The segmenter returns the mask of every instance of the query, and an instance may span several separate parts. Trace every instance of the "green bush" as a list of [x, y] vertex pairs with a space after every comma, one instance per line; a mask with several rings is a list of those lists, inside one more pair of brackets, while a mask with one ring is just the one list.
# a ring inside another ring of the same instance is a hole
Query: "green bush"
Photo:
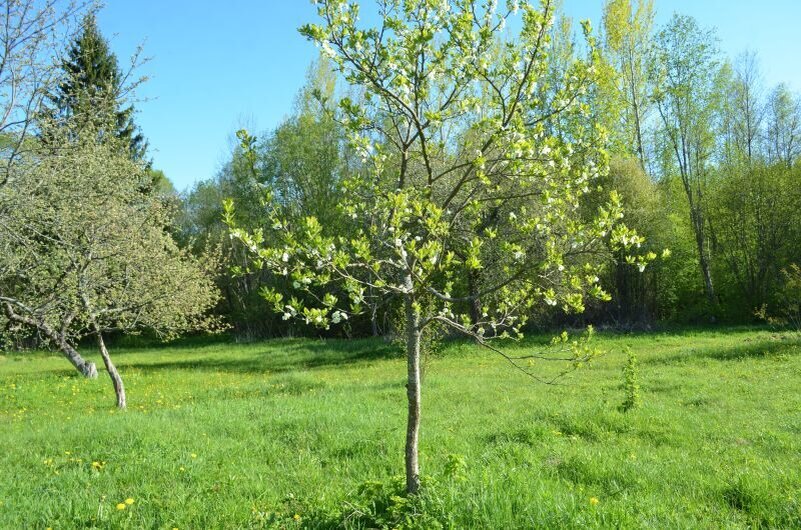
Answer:
[[639, 373], [637, 357], [629, 347], [626, 349], [627, 361], [623, 369], [623, 386], [625, 397], [621, 405], [621, 409], [625, 412], [640, 406], [641, 401], [639, 379]]

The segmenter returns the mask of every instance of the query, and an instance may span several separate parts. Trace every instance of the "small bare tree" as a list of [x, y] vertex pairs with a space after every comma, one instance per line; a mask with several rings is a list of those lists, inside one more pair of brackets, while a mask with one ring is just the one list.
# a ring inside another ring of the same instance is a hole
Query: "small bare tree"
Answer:
[[35, 117], [47, 92], [53, 87], [57, 78], [57, 66], [55, 55], [67, 40], [76, 18], [90, 6], [92, 2], [81, 0], [5, 0], [0, 6], [0, 143], [0, 186], [10, 179], [12, 165], [21, 158]]

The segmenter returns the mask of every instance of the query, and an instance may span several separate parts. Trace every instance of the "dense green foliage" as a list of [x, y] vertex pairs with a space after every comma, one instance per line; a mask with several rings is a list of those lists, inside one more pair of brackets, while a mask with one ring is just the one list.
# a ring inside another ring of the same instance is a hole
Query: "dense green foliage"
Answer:
[[[276, 287], [285, 283], [283, 279], [262, 271], [248, 269], [247, 249], [230, 237], [223, 221], [223, 200], [232, 198], [237, 204], [236, 220], [243, 225], [250, 227], [262, 226], [266, 219], [262, 202], [268, 188], [287, 206], [287, 214], [295, 221], [312, 214], [327, 226], [345, 228], [345, 215], [336, 207], [343, 194], [341, 185], [344, 174], [358, 169], [353, 161], [354, 155], [348, 153], [342, 128], [332, 117], [326, 101], [334, 95], [335, 76], [327, 63], [321, 60], [310, 68], [307, 85], [299, 94], [293, 114], [272, 133], [252, 145], [249, 158], [239, 145], [229, 161], [214, 179], [198, 183], [184, 198], [182, 215], [178, 219], [178, 237], [198, 251], [212, 250], [224, 259], [218, 274], [218, 284], [225, 297], [218, 310], [229, 319], [237, 335], [244, 338], [293, 334], [303, 329], [271, 312], [260, 293], [263, 287]], [[243, 272], [232, 279], [229, 271], [235, 266]]]
[[[801, 523], [801, 470], [795, 463], [799, 452], [801, 348], [796, 335], [727, 329], [673, 334], [599, 336], [600, 346], [611, 351], [587, 370], [574, 373], [564, 386], [545, 387], [517, 375], [498, 357], [472, 346], [454, 344], [426, 363], [427, 413], [423, 451], [428, 493], [409, 508], [390, 479], [400, 468], [404, 414], [395, 404], [403, 398], [405, 369], [401, 353], [381, 341], [282, 341], [243, 345], [189, 343], [153, 349], [119, 348], [118, 362], [127, 379], [130, 397], [129, 412], [117, 412], [103, 385], [76, 377], [60, 358], [45, 354], [0, 355], [0, 469], [0, 527], [316, 528], [343, 525], [358, 528], [419, 513], [414, 522], [437, 520], [457, 528], [603, 528], [796, 527]], [[638, 358], [642, 406], [625, 413], [618, 410], [624, 394], [620, 379], [627, 345]], [[135, 502], [121, 511], [114, 507], [129, 497]]]
[[[763, 85], [757, 57], [749, 53], [730, 61], [719, 52], [715, 32], [701, 27], [690, 17], [676, 16], [663, 27], [654, 26], [652, 1], [615, 0], [605, 7], [593, 86], [583, 99], [591, 110], [588, 115], [550, 121], [547, 130], [563, 139], [575, 139], [587, 125], [606, 130], [611, 171], [597, 182], [620, 193], [628, 225], [645, 238], [643, 253], [670, 251], [670, 259], [656, 260], [644, 273], [624, 264], [624, 255], [618, 255], [618, 265], [607, 261], [600, 283], [611, 295], [610, 303], [588, 303], [586, 316], [577, 320], [622, 327], [647, 327], [669, 322], [755, 322], [755, 311], [764, 305], [776, 313], [786, 288], [780, 271], [801, 260], [801, 226], [793, 213], [801, 203], [801, 167], [799, 163], [801, 128], [801, 100], [781, 85], [772, 90]], [[260, 203], [266, 190], [286, 200], [288, 210], [327, 219], [321, 224], [327, 232], [351, 238], [359, 231], [359, 224], [330, 219], [337, 196], [331, 194], [342, 177], [366, 171], [356, 144], [344, 141], [348, 123], [371, 129], [347, 112], [370, 102], [334, 88], [334, 80], [331, 73], [310, 75], [294, 116], [251, 146], [258, 160], [250, 174], [239, 145], [230, 163], [217, 179], [200, 184], [186, 196], [185, 233], [202, 239], [221, 232], [219, 200], [230, 197], [237, 206], [238, 226], [269, 231], [274, 221]], [[220, 309], [244, 336], [318, 333], [312, 329], [267, 315], [258, 294], [262, 287], [275, 288], [273, 276], [253, 271], [232, 280], [222, 273], [219, 280], [231, 303]], [[570, 20], [561, 18], [550, 29], [551, 44], [539, 96], [545, 106], [551, 90], [558, 90], [560, 77], [584, 52]], [[391, 331], [396, 307], [391, 300], [380, 299], [360, 321], [350, 322], [346, 332], [359, 335]], [[536, 309], [528, 317], [540, 329], [578, 322], [560, 311]], [[476, 289], [494, 275], [490, 268], [465, 272], [455, 288]], [[228, 266], [245, 266], [242, 245], [214, 236], [230, 249]], [[597, 197], [583, 198], [588, 216], [599, 204]], [[472, 312], [474, 322], [481, 313], [478, 303]], [[324, 58], [316, 70], [328, 72]], [[324, 150], [318, 141], [328, 137]], [[309, 175], [319, 186], [309, 186]]]

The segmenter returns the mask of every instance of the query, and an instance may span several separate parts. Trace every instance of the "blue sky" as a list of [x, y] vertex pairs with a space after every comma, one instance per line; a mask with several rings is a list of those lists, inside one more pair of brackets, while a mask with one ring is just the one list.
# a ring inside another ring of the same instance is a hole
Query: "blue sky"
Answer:
[[[139, 72], [151, 79], [139, 89], [138, 122], [149, 140], [155, 167], [162, 169], [180, 191], [213, 176], [230, 151], [232, 133], [243, 125], [254, 131], [272, 130], [290, 112], [295, 95], [303, 83], [309, 63], [318, 55], [315, 47], [296, 32], [300, 24], [315, 21], [316, 11], [309, 0], [230, 0], [223, 2], [208, 0], [109, 0], [99, 16], [99, 25], [123, 65], [139, 45], [144, 43], [145, 55], [152, 58]], [[801, 0], [656, 0], [657, 23], [663, 23], [674, 12], [692, 15], [704, 26], [717, 28], [723, 51], [732, 57], [749, 48], [759, 54], [765, 82], [770, 86], [785, 80], [795, 92], [801, 92], [801, 27]], [[566, 13], [577, 19], [589, 18], [597, 28], [603, 0], [564, 0]]]

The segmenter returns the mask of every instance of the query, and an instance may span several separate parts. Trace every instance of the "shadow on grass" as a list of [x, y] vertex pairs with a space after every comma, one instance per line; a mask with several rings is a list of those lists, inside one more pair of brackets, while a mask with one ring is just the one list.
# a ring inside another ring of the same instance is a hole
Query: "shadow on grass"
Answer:
[[684, 351], [668, 355], [643, 360], [641, 364], [670, 364], [701, 359], [708, 359], [722, 361], [736, 361], [750, 359], [767, 359], [785, 355], [798, 355], [801, 351], [801, 338], [780, 336], [771, 340], [745, 341], [739, 345], [731, 347], [720, 347], [688, 348]]
[[[239, 373], [271, 373], [330, 368], [377, 361], [399, 357], [398, 349], [391, 344], [377, 340], [359, 340], [353, 341], [337, 340], [312, 342], [305, 340], [293, 340], [264, 343], [265, 349], [249, 349], [245, 351], [234, 351], [229, 355], [218, 351], [202, 357], [148, 362], [123, 362], [119, 364], [126, 369], [134, 368], [144, 372], [152, 372], [164, 370], [186, 370], [219, 371]], [[176, 352], [178, 358], [181, 354]]]

